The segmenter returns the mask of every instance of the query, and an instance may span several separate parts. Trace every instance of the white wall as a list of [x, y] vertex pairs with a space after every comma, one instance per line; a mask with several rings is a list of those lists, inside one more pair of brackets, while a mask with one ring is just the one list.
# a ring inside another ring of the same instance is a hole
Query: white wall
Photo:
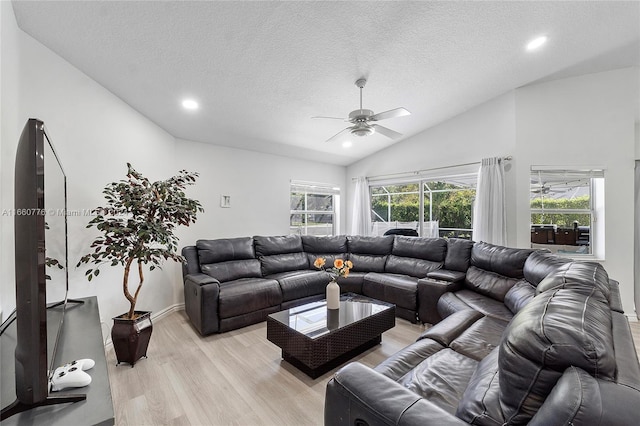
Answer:
[[[131, 162], [139, 170], [153, 179], [165, 178], [175, 171], [173, 164], [175, 139], [145, 118], [88, 77], [17, 28], [10, 2], [2, 2], [2, 54], [3, 58], [2, 93], [2, 209], [13, 209], [14, 162], [18, 137], [28, 118], [38, 118], [44, 121], [67, 174], [68, 184], [68, 208], [72, 210], [91, 209], [103, 203], [101, 190], [106, 183], [123, 178], [126, 172], [126, 161]], [[88, 283], [83, 276], [84, 269], [75, 269], [75, 263], [87, 250], [95, 231], [84, 229], [90, 217], [69, 217], [70, 297], [98, 296], [102, 318], [107, 320], [127, 310], [128, 306], [121, 290], [122, 272], [120, 268], [105, 267], [98, 279]], [[167, 264], [165, 270], [147, 275], [147, 289], [141, 293], [138, 308], [157, 311], [176, 303], [173, 278], [179, 265]], [[2, 217], [2, 309], [7, 315], [14, 306], [13, 217]]]
[[[452, 119], [442, 123], [351, 165], [347, 169], [347, 177], [349, 184], [347, 220], [350, 225], [353, 192], [355, 187], [351, 179], [358, 176], [376, 176], [394, 173], [409, 172], [453, 165], [477, 162], [486, 157], [513, 155], [515, 147], [515, 106], [513, 93], [508, 93], [468, 111]], [[507, 222], [508, 244], [512, 246], [516, 245], [515, 232], [516, 221], [515, 202], [515, 181], [513, 177], [513, 169], [519, 159], [515, 158], [505, 166], [507, 181], [506, 189], [507, 205]]]
[[[176, 167], [199, 172], [200, 176], [197, 185], [190, 190], [189, 196], [198, 199], [203, 205], [205, 212], [195, 225], [180, 230], [181, 240], [185, 245], [194, 244], [197, 239], [218, 238], [259, 235], [285, 235], [289, 234], [290, 194], [290, 180], [297, 180], [335, 184], [341, 188], [341, 199], [344, 199], [345, 175], [345, 167], [316, 162], [307, 161], [214, 145], [182, 140], [178, 140], [176, 147]], [[231, 195], [231, 208], [220, 208], [220, 195]], [[345, 208], [341, 207], [342, 217]], [[344, 234], [344, 225], [340, 231]]]
[[528, 205], [529, 171], [531, 165], [556, 165], [560, 166], [581, 165], [605, 167], [605, 258], [602, 263], [611, 278], [620, 281], [623, 306], [627, 314], [634, 314], [633, 291], [633, 254], [635, 126], [639, 88], [637, 67], [618, 70], [586, 75], [528, 86], [516, 90], [516, 120], [517, 146], [515, 155], [519, 160], [517, 172], [517, 204], [518, 218], [517, 241], [520, 246], [526, 245], [530, 238]]
[[[20, 33], [16, 23], [11, 2], [0, 2], [0, 77], [0, 203], [3, 211], [13, 207], [14, 201], [13, 178], [16, 146], [21, 130], [18, 117], [19, 103], [18, 89], [19, 85], [19, 65], [18, 40]], [[2, 319], [9, 315], [15, 306], [14, 261], [14, 246], [13, 217], [8, 215], [0, 215], [0, 268], [2, 278], [0, 282], [0, 308], [2, 312]]]
[[[184, 245], [194, 244], [197, 239], [261, 235], [283, 235], [289, 233], [289, 185], [291, 179], [335, 184], [345, 188], [345, 167], [175, 139], [64, 60], [21, 31], [17, 26], [10, 2], [0, 2], [2, 23], [1, 104], [2, 131], [1, 188], [2, 209], [13, 209], [14, 163], [18, 138], [27, 118], [38, 118], [44, 121], [65, 169], [68, 181], [68, 207], [71, 212], [103, 205], [102, 190], [107, 183], [125, 178], [127, 161], [152, 180], [167, 178], [181, 169], [201, 172], [197, 185], [189, 189], [189, 196], [200, 200], [206, 210], [191, 227], [178, 230]], [[69, 216], [70, 297], [98, 296], [102, 319], [110, 325], [110, 318], [128, 310], [128, 305], [122, 294], [122, 268], [105, 267], [98, 278], [89, 283], [84, 277], [85, 266], [76, 270], [75, 265], [96, 235], [94, 230], [84, 228], [91, 217]], [[183, 301], [180, 265], [168, 261], [161, 270], [146, 274], [145, 287], [140, 296], [137, 308], [156, 312]], [[1, 267], [1, 305], [5, 316], [15, 307], [13, 216], [2, 217]], [[232, 196], [232, 208], [220, 208], [220, 194]], [[346, 210], [342, 201], [341, 217]]]
[[[606, 222], [605, 258], [603, 263], [611, 278], [620, 281], [624, 309], [629, 316], [634, 314], [633, 291], [633, 198], [633, 170], [638, 141], [634, 124], [638, 121], [638, 67], [562, 79], [523, 87], [483, 104], [348, 167], [347, 172], [348, 183], [355, 176], [372, 176], [411, 171], [478, 161], [483, 157], [513, 155], [513, 160], [507, 163], [507, 221], [508, 245], [518, 247], [530, 247], [529, 186], [530, 165], [592, 165], [606, 168], [605, 210]], [[349, 198], [353, 192], [354, 184], [349, 184]], [[347, 218], [351, 218], [351, 202], [347, 211]]]

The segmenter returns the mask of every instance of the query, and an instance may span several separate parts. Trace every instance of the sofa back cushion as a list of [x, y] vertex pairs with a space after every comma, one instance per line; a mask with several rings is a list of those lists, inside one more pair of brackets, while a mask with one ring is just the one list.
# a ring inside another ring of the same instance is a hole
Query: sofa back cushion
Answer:
[[396, 236], [393, 243], [391, 254], [386, 261], [385, 272], [399, 274], [407, 275], [420, 278], [426, 277], [427, 273], [434, 270], [439, 269], [443, 266], [447, 248], [447, 244], [446, 240], [439, 238], [419, 238], [403, 236]]
[[253, 239], [249, 237], [242, 238], [209, 240], [197, 240], [196, 247], [201, 271], [221, 282], [230, 281], [242, 278], [248, 278], [261, 277], [260, 263], [255, 257], [253, 243]]
[[595, 288], [610, 302], [611, 298], [611, 293], [607, 271], [600, 264], [593, 262], [570, 262], [559, 266], [539, 283], [536, 290], [537, 294], [551, 290], [562, 288], [570, 288], [589, 293]]
[[504, 298], [504, 305], [514, 314], [518, 313], [536, 294], [536, 290], [534, 286], [526, 280], [524, 279], [518, 281], [509, 289]]
[[352, 272], [384, 272], [387, 259], [391, 252], [394, 240], [394, 235], [388, 236], [347, 236], [349, 254], [349, 258], [353, 264]]
[[499, 347], [495, 347], [487, 356], [480, 361], [460, 401], [456, 412], [456, 416], [471, 424], [478, 425], [500, 425], [504, 424], [504, 420], [499, 398], [500, 392], [498, 368]]
[[323, 237], [307, 235], [302, 236], [303, 249], [307, 255], [309, 265], [313, 268], [313, 264], [318, 257], [325, 258], [327, 267], [331, 267], [336, 259], [340, 259], [344, 260], [348, 259], [347, 248], [347, 236], [331, 236]]
[[589, 294], [563, 288], [545, 292], [536, 296], [515, 315], [504, 333], [499, 352], [499, 373], [500, 401], [506, 424], [526, 424], [540, 407], [564, 371], [572, 365], [583, 369], [596, 378], [611, 380], [615, 377], [616, 364], [613, 345], [611, 312], [605, 298], [595, 289]]
[[572, 261], [571, 259], [554, 254], [545, 250], [536, 250], [529, 256], [525, 262], [523, 270], [524, 278], [535, 287], [548, 275], [559, 267]]
[[465, 278], [465, 285], [472, 290], [500, 301], [504, 301], [505, 296], [515, 283], [523, 277], [523, 270], [526, 259], [534, 251], [530, 249], [516, 249], [481, 242], [475, 243], [471, 251], [470, 265]]
[[310, 268], [307, 256], [303, 249], [302, 240], [299, 235], [290, 235], [288, 236], [272, 236], [268, 237], [262, 236], [257, 236], [253, 237], [256, 255], [260, 262], [263, 276], [284, 272], [308, 269]]
[[531, 249], [521, 249], [504, 247], [483, 242], [475, 243], [471, 251], [471, 265], [484, 270], [502, 275], [506, 277], [519, 279], [524, 277], [523, 272], [524, 265], [528, 257], [535, 250]]
[[447, 249], [444, 268], [448, 270], [463, 272], [466, 272], [469, 267], [471, 259], [471, 252], [474, 245], [473, 241], [457, 238], [449, 238], [447, 241]]

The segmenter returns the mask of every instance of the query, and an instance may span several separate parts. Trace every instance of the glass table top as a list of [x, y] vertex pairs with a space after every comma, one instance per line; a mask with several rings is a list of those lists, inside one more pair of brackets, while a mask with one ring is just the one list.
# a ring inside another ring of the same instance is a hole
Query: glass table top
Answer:
[[328, 311], [325, 300], [310, 303], [268, 315], [273, 319], [306, 336], [313, 339], [323, 336], [333, 331], [354, 323], [383, 311], [391, 309], [394, 305], [352, 293], [341, 294], [340, 309]]

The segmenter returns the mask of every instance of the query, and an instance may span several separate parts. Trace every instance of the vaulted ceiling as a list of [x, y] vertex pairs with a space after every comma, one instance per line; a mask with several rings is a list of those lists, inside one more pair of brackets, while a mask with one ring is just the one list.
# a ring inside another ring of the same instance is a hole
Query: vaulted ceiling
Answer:
[[[343, 148], [340, 141], [324, 143], [350, 123], [310, 118], [317, 115], [344, 117], [359, 106], [359, 92], [354, 83], [361, 76], [369, 80], [363, 94], [363, 107], [379, 112], [403, 106], [413, 114], [379, 123], [404, 134], [402, 140], [506, 92], [537, 81], [640, 64], [640, 6], [639, 2], [461, 2], [268, 2], [43, 1], [13, 1], [13, 6], [19, 27], [177, 138], [346, 165], [397, 142], [378, 134], [352, 139], [353, 147]], [[546, 35], [549, 41], [536, 51], [526, 51], [525, 44], [538, 35]], [[197, 111], [185, 111], [180, 104], [184, 98], [194, 98], [201, 105]]]

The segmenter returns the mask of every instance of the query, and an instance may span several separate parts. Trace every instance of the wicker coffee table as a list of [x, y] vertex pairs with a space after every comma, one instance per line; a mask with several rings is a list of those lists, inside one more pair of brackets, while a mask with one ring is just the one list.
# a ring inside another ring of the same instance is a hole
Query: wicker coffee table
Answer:
[[336, 367], [362, 352], [380, 343], [382, 332], [395, 327], [395, 305], [351, 293], [341, 295], [340, 310], [327, 310], [325, 300], [310, 303], [272, 314], [267, 317], [267, 339], [281, 348], [283, 359], [313, 378], [317, 377]]

